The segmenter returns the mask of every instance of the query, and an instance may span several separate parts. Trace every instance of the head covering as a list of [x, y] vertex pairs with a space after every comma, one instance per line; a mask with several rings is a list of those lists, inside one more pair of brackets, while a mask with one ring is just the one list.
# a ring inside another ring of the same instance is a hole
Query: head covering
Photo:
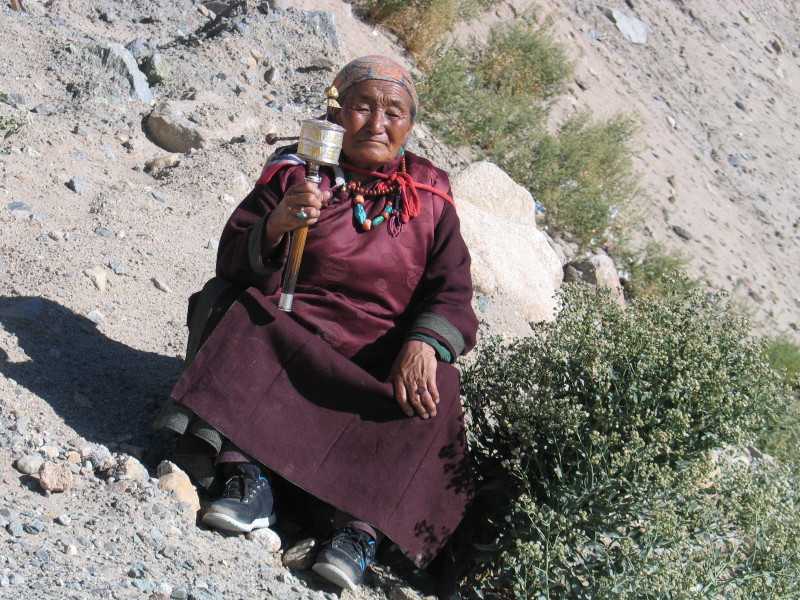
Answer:
[[417, 113], [418, 98], [415, 86], [407, 70], [397, 63], [383, 56], [371, 55], [358, 58], [347, 64], [337, 75], [333, 82], [339, 94], [343, 95], [351, 87], [357, 83], [367, 80], [379, 80], [393, 82], [404, 88], [408, 93], [411, 99], [411, 111], [413, 116]]

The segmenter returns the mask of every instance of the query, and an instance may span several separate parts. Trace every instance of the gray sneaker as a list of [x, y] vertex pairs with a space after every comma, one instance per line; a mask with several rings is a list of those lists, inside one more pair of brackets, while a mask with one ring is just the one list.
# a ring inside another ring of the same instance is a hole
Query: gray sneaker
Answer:
[[220, 498], [211, 504], [202, 518], [202, 522], [209, 527], [232, 532], [248, 532], [273, 525], [276, 520], [272, 490], [267, 479], [261, 476], [261, 471], [258, 465], [243, 463], [235, 466]]
[[364, 572], [375, 556], [376, 544], [375, 540], [367, 533], [359, 530], [346, 527], [340, 530], [330, 539], [322, 545], [312, 569], [322, 577], [340, 587], [355, 590], [363, 579]]

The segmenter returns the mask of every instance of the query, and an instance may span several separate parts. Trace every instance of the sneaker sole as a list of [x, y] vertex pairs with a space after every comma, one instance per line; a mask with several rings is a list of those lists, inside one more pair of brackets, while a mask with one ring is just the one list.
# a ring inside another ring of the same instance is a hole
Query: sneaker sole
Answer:
[[275, 513], [267, 517], [257, 519], [250, 523], [241, 522], [228, 515], [221, 513], [210, 512], [205, 514], [202, 518], [202, 522], [207, 526], [222, 530], [234, 532], [247, 533], [257, 529], [269, 527], [277, 521]]
[[337, 567], [328, 563], [317, 563], [313, 565], [312, 570], [328, 581], [342, 588], [346, 588], [353, 592], [357, 589], [358, 585], [351, 580], [350, 577]]

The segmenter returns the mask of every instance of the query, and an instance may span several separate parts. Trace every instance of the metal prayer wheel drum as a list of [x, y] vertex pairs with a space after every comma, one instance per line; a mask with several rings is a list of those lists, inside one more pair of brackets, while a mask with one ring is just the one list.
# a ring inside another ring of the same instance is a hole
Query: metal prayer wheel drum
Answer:
[[330, 165], [337, 165], [344, 135], [345, 129], [334, 123], [322, 120], [309, 119], [301, 122], [301, 129], [299, 139], [297, 155], [301, 158], [311, 163]]

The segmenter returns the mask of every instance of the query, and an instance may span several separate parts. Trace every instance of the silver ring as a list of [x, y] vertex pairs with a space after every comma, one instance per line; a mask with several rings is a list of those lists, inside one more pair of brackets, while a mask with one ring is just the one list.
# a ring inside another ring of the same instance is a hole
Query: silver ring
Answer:
[[305, 207], [301, 206], [299, 210], [296, 214], [296, 218], [303, 220], [305, 220], [308, 218], [308, 214], [305, 211]]

